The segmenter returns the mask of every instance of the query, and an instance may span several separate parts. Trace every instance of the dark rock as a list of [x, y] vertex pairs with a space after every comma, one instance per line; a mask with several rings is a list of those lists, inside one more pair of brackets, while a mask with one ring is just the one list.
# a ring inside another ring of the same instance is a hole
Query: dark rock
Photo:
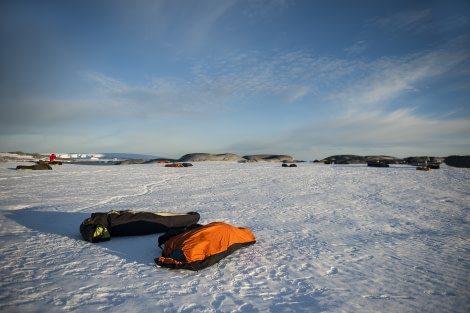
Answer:
[[359, 155], [333, 155], [320, 161], [326, 164], [332, 164], [330, 163], [339, 164], [364, 164], [370, 162], [374, 162], [379, 161], [388, 164], [394, 164], [401, 163], [402, 160], [392, 156], [378, 155], [361, 156]]
[[426, 156], [416, 156], [412, 157], [408, 157], [403, 160], [408, 164], [415, 165], [438, 164], [440, 164], [443, 162], [444, 158], [439, 157], [435, 157], [431, 156], [432, 157]]
[[293, 162], [295, 161], [293, 157], [288, 155], [284, 155], [264, 154], [260, 154], [256, 155], [247, 155], [242, 157], [247, 160], [249, 162]]
[[137, 164], [143, 164], [147, 162], [148, 162], [148, 160], [142, 159], [130, 159], [128, 160], [117, 161], [115, 164], [116, 165], [120, 165]]
[[190, 153], [192, 154], [187, 154], [181, 157], [178, 161], [181, 162], [190, 162], [211, 161], [232, 161], [236, 162], [245, 160], [243, 158], [235, 154], [230, 153], [220, 154], [198, 153]]
[[470, 168], [470, 157], [469, 155], [465, 156], [457, 156], [453, 155], [455, 156], [449, 156], [445, 158], [444, 162], [448, 165], [453, 167], [466, 168]]
[[187, 154], [181, 157], [177, 162], [189, 162], [212, 161], [230, 161], [242, 163], [247, 162], [293, 162], [294, 160], [293, 156], [283, 155], [264, 154], [254, 155], [249, 155], [242, 157], [235, 154], [229, 153], [221, 154], [199, 153], [190, 153], [192, 154]]
[[407, 164], [416, 165], [420, 164], [424, 164], [428, 162], [430, 162], [430, 158], [427, 156], [416, 156], [412, 157], [408, 157], [403, 160], [405, 160]]

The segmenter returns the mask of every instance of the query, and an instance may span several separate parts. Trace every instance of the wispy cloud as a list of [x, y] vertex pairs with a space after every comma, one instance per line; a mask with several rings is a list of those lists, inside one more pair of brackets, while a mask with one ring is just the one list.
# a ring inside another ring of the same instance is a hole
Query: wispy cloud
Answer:
[[[89, 125], [94, 127], [107, 120], [117, 123], [121, 120], [128, 124], [138, 121], [142, 127], [150, 127], [153, 121], [177, 118], [191, 120], [214, 118], [230, 110], [237, 110], [232, 105], [244, 101], [255, 107], [258, 99], [280, 105], [289, 104], [290, 110], [296, 110], [296, 104], [310, 104], [309, 109], [301, 112], [303, 116], [315, 115], [315, 106], [329, 106], [332, 115], [310, 124], [298, 124], [284, 135], [273, 138], [257, 136], [259, 141], [239, 143], [229, 147], [254, 151], [252, 147], [270, 147], [277, 151], [290, 151], [297, 146], [320, 145], [327, 146], [333, 143], [337, 146], [348, 147], [375, 147], [383, 153], [386, 146], [413, 145], [432, 147], [433, 138], [445, 138], [447, 143], [457, 138], [462, 141], [470, 132], [468, 120], [420, 116], [408, 103], [400, 104], [399, 98], [411, 92], [422, 93], [421, 87], [429, 81], [445, 75], [464, 75], [465, 71], [454, 71], [470, 60], [468, 54], [459, 49], [443, 49], [407, 55], [397, 58], [382, 58], [375, 60], [350, 60], [317, 56], [303, 50], [262, 54], [255, 52], [246, 52], [228, 57], [203, 61], [193, 65], [191, 75], [185, 78], [155, 77], [143, 84], [135, 85], [100, 72], [92, 71], [82, 73], [82, 77], [94, 86], [94, 93], [86, 99], [26, 99], [22, 102], [30, 117], [19, 116], [12, 110], [6, 109], [2, 118], [5, 122], [3, 131], [21, 133], [17, 127], [30, 129], [45, 125], [48, 131], [64, 125], [70, 133], [74, 131], [74, 125]], [[125, 124], [121, 124], [109, 132], [116, 131]]]
[[431, 80], [437, 77], [448, 74], [458, 69], [458, 64], [465, 64], [470, 58], [466, 51], [437, 50], [423, 53], [419, 53], [398, 58], [384, 58], [368, 63], [365, 69], [365, 75], [360, 74], [361, 79], [349, 81], [349, 86], [347, 86], [336, 94], [331, 96], [331, 99], [340, 101], [350, 108], [356, 109], [387, 105], [390, 101], [398, 98], [409, 92], [419, 92], [420, 87], [423, 83]]
[[[316, 107], [329, 106], [336, 116], [359, 120], [369, 111], [377, 112], [385, 120], [391, 110], [410, 109], [410, 103], [401, 103], [398, 99], [409, 93], [424, 93], [423, 86], [436, 79], [446, 76], [452, 81], [461, 81], [458, 75], [468, 75], [466, 63], [470, 60], [468, 51], [451, 48], [412, 54], [397, 58], [382, 58], [375, 60], [350, 60], [320, 56], [303, 50], [270, 53], [246, 52], [225, 57], [203, 60], [193, 65], [190, 76], [177, 78], [162, 76], [156, 76], [143, 84], [135, 85], [100, 72], [94, 71], [83, 72], [82, 75], [93, 87], [86, 97], [71, 99], [48, 98], [24, 98], [5, 106], [0, 119], [5, 132], [12, 132], [16, 127], [29, 128], [41, 125], [78, 124], [83, 121], [90, 124], [97, 124], [99, 119], [127, 118], [133, 120], [153, 120], [173, 118], [196, 120], [216, 117], [236, 109], [236, 103], [244, 102], [256, 107], [260, 98], [264, 105], [289, 105], [293, 111], [298, 104], [309, 105], [308, 114], [314, 115]], [[29, 112], [19, 116], [18, 111]], [[400, 111], [409, 114], [413, 111]]]
[[[388, 16], [379, 16], [369, 19], [366, 24], [371, 27], [375, 28], [379, 28], [386, 32], [399, 32], [416, 35], [444, 33], [448, 33], [458, 29], [465, 30], [470, 22], [470, 18], [465, 10], [459, 12], [459, 5], [454, 6], [453, 3], [441, 3], [437, 2], [430, 8], [419, 10], [404, 11]], [[442, 10], [446, 10], [455, 11], [452, 13], [442, 14]]]
[[111, 115], [116, 116], [124, 116], [128, 118], [157, 119], [163, 119], [174, 116], [185, 118], [197, 119], [201, 116], [206, 116], [217, 107], [220, 109], [219, 103], [222, 96], [218, 93], [214, 93], [199, 85], [197, 82], [171, 78], [163, 78], [155, 77], [145, 85], [133, 86], [111, 77], [106, 76], [102, 73], [90, 72], [84, 76], [96, 85], [94, 88], [102, 107], [108, 108]]
[[417, 33], [421, 33], [429, 29], [429, 18], [431, 13], [430, 9], [423, 9], [425, 10], [410, 11], [400, 12], [391, 16], [383, 17], [376, 17], [369, 20], [368, 24], [373, 27], [379, 27], [385, 30], [390, 31], [397, 31]]
[[345, 48], [344, 51], [350, 55], [357, 55], [365, 51], [368, 47], [366, 41], [362, 40], [359, 40], [349, 47]]
[[[465, 119], [443, 120], [417, 115], [412, 109], [401, 109], [389, 113], [378, 111], [357, 113], [353, 116], [343, 115], [338, 115], [306, 127], [300, 127], [275, 138], [270, 138], [268, 145], [277, 147], [281, 151], [294, 151], [300, 147], [304, 150], [309, 149], [313, 151], [319, 146], [324, 152], [330, 147], [333, 154], [347, 153], [368, 154], [388, 154], [400, 157], [410, 156], [404, 153], [432, 153], [438, 155], [452, 146], [454, 150], [460, 142], [461, 150], [456, 152], [464, 153], [470, 149], [470, 143], [462, 145], [470, 133], [470, 122]], [[255, 147], [256, 143], [252, 143], [247, 147]]]
[[108, 92], [118, 93], [122, 93], [126, 91], [127, 87], [124, 83], [114, 78], [107, 76], [102, 73], [94, 71], [86, 71], [82, 73], [84, 78], [88, 80], [97, 84], [101, 90]]
[[213, 0], [187, 1], [176, 0], [172, 1], [138, 1], [131, 4], [125, 1], [120, 3], [114, 8], [114, 12], [123, 22], [130, 32], [134, 33], [144, 41], [147, 49], [156, 49], [157, 54], [159, 48], [163, 47], [171, 49], [173, 53], [181, 55], [190, 55], [205, 47], [218, 30], [218, 24], [225, 14], [237, 4], [237, 0], [231, 0], [221, 1]]
[[[295, 73], [293, 81], [305, 83], [309, 90], [320, 90], [319, 97], [315, 98], [311, 93], [304, 96], [316, 103], [330, 107], [333, 113], [321, 121], [315, 120], [309, 125], [298, 125], [282, 136], [275, 138], [264, 138], [237, 144], [233, 147], [248, 150], [258, 147], [277, 147], [278, 151], [293, 151], [300, 146], [304, 149], [316, 146], [325, 148], [329, 146], [340, 147], [349, 153], [353, 151], [375, 153], [399, 154], [403, 151], [425, 152], [438, 154], [450, 147], [463, 142], [470, 136], [470, 121], [463, 116], [456, 118], [450, 115], [438, 116], [422, 115], [409, 103], [400, 99], [409, 93], [421, 94], [424, 99], [431, 101], [429, 91], [421, 89], [436, 80], [440, 81], [464, 79], [466, 65], [470, 59], [468, 51], [459, 49], [443, 49], [412, 54], [397, 58], [382, 58], [368, 62], [364, 61], [350, 61], [315, 57], [298, 53], [275, 57], [272, 63], [276, 63], [278, 59], [289, 60], [292, 67], [304, 69]], [[464, 154], [470, 148], [470, 144], [460, 146]]]
[[182, 32], [184, 34], [185, 40], [189, 45], [188, 49], [195, 50], [200, 48], [207, 42], [207, 38], [211, 35], [218, 20], [232, 7], [236, 4], [236, 0], [229, 0], [225, 1], [207, 1], [201, 5], [201, 3], [194, 3], [197, 5], [192, 8], [192, 12], [186, 17], [190, 20], [187, 24], [187, 29]]
[[466, 52], [442, 49], [395, 58], [382, 58], [368, 62], [317, 57], [304, 51], [294, 51], [263, 56], [256, 53], [237, 55], [227, 58], [210, 60], [193, 66], [191, 76], [186, 78], [155, 77], [145, 85], [133, 86], [101, 73], [89, 72], [85, 76], [95, 84], [95, 88], [106, 101], [126, 108], [132, 105], [132, 112], [139, 112], [148, 116], [160, 116], [170, 114], [204, 114], [226, 109], [229, 104], [235, 101], [256, 99], [261, 97], [278, 104], [310, 101], [317, 103], [331, 103], [342, 109], [353, 111], [361, 111], [380, 108], [385, 110], [391, 102], [410, 92], [419, 93], [423, 84], [443, 75], [455, 75], [453, 71], [470, 59]]

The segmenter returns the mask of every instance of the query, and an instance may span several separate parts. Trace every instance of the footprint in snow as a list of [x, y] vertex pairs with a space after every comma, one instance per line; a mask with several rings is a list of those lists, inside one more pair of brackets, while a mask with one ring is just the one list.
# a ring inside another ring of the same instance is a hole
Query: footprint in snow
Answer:
[[211, 303], [212, 307], [217, 310], [218, 309], [219, 309], [223, 301], [227, 297], [224, 295], [216, 295], [213, 297], [214, 299]]
[[254, 308], [252, 304], [249, 304], [245, 303], [240, 306], [236, 312], [241, 312], [252, 313], [259, 312], [259, 310], [255, 308]]
[[325, 273], [328, 275], [333, 275], [338, 273], [338, 269], [336, 267], [332, 267]]

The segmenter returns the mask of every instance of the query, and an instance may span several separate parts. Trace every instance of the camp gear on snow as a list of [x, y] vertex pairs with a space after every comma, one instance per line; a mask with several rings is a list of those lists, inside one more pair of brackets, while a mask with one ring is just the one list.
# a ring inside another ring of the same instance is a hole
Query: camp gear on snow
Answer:
[[195, 224], [199, 221], [200, 216], [198, 212], [178, 213], [154, 212], [138, 212], [130, 210], [118, 211], [113, 210], [105, 213], [92, 213], [90, 218], [85, 219], [80, 226], [80, 232], [84, 240], [91, 242], [96, 242], [108, 240], [114, 236], [124, 236], [143, 235], [168, 232], [172, 228], [183, 228]]
[[63, 163], [59, 161], [56, 161], [52, 162], [48, 162], [49, 165], [62, 165]]
[[47, 164], [47, 162], [41, 161], [39, 161], [38, 164], [34, 165], [27, 166], [23, 165], [18, 165], [16, 168], [16, 170], [52, 170], [52, 167]]
[[165, 164], [165, 167], [189, 167], [194, 166], [190, 163], [186, 163], [187, 162], [183, 163], [177, 163]]
[[110, 236], [109, 232], [106, 228], [99, 225], [98, 226], [97, 225], [93, 234], [93, 238], [94, 240], [105, 241], [110, 240]]
[[431, 167], [427, 166], [419, 166], [415, 168], [417, 169], [415, 170], [427, 171], [431, 171], [432, 169]]
[[296, 163], [295, 165], [294, 163], [289, 165], [290, 164], [284, 163], [280, 166], [285, 167], [297, 167]]
[[181, 228], [175, 228], [171, 229], [164, 234], [159, 237], [158, 240], [158, 245], [163, 251], [163, 247], [162, 247], [165, 242], [171, 238], [183, 233], [184, 233], [190, 230], [198, 228], [204, 226], [200, 224], [194, 224], [187, 227]]
[[237, 227], [221, 222], [214, 222], [203, 226], [195, 227], [173, 236], [167, 234], [163, 235], [163, 239], [158, 242], [165, 245], [161, 257], [155, 259], [156, 264], [163, 267], [178, 269], [200, 270], [212, 265], [241, 248], [255, 243], [256, 239], [252, 232], [246, 228]]
[[35, 163], [40, 164], [52, 165], [50, 166], [55, 165], [60, 165], [64, 164], [60, 161], [54, 161], [52, 162], [40, 160]]
[[373, 160], [375, 161], [371, 161], [367, 162], [367, 165], [371, 167], [389, 167], [389, 165], [386, 161], [380, 160]]

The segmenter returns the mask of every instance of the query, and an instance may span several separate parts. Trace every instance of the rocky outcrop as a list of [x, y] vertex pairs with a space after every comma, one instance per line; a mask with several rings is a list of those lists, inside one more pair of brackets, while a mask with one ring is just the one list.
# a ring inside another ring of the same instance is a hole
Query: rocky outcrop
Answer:
[[293, 162], [296, 160], [291, 156], [287, 155], [283, 155], [263, 154], [260, 154], [256, 155], [247, 155], [242, 157], [248, 162]]
[[363, 156], [357, 155], [334, 155], [321, 160], [321, 162], [328, 164], [334, 163], [335, 164], [363, 164], [373, 162], [381, 162], [387, 164], [398, 164], [403, 163], [403, 160], [392, 156], [376, 155]]
[[449, 166], [462, 167], [470, 167], [470, 156], [450, 156], [445, 158], [441, 157], [427, 156], [421, 156], [407, 157], [402, 159], [391, 156], [377, 155], [362, 156], [358, 155], [333, 155], [316, 162], [322, 162], [326, 164], [365, 164], [363, 163], [372, 164], [382, 163], [385, 164], [407, 164], [415, 166], [427, 166], [433, 168], [439, 168], [439, 165], [444, 162]]
[[149, 161], [150, 160], [138, 159], [130, 159], [128, 160], [116, 161], [115, 164], [118, 165], [138, 164], [143, 164]]
[[191, 162], [212, 161], [232, 161], [237, 162], [245, 160], [241, 157], [235, 154], [229, 153], [220, 154], [200, 153], [190, 153], [192, 154], [187, 154], [181, 157], [178, 161], [179, 162]]
[[190, 162], [213, 161], [221, 161], [244, 162], [293, 162], [295, 161], [293, 157], [288, 155], [260, 154], [256, 155], [247, 155], [242, 157], [235, 154], [229, 153], [221, 154], [199, 153], [190, 153], [192, 154], [187, 154], [181, 157], [177, 162]]
[[118, 165], [137, 164], [151, 164], [156, 163], [163, 164], [171, 162], [174, 162], [174, 160], [168, 159], [162, 159], [158, 158], [160, 159], [153, 159], [149, 160], [145, 159], [133, 159], [118, 161], [114, 162], [114, 164]]
[[435, 164], [439, 164], [443, 162], [445, 158], [439, 157], [420, 156], [416, 156], [414, 157], [408, 157], [403, 160], [408, 164], [417, 165], [419, 165], [429, 163]]
[[466, 156], [449, 156], [444, 159], [444, 161], [447, 165], [455, 167], [464, 168], [470, 168], [470, 156], [468, 155]]

